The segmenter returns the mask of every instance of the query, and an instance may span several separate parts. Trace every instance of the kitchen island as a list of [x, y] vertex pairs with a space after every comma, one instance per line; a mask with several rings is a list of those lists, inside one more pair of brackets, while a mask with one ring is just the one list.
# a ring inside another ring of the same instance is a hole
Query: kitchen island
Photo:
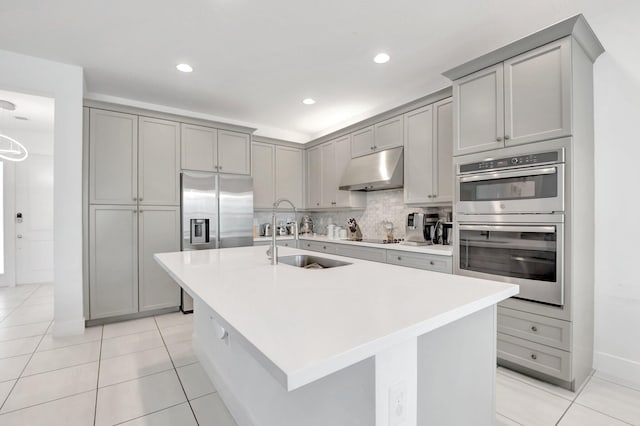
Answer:
[[[496, 303], [518, 293], [518, 286], [329, 255], [321, 257], [346, 261], [349, 265], [327, 269], [310, 270], [284, 264], [270, 265], [263, 246], [157, 254], [155, 259], [194, 299], [194, 350], [239, 425], [399, 425], [494, 424], [495, 410]], [[279, 256], [313, 253], [298, 249], [280, 247]]]

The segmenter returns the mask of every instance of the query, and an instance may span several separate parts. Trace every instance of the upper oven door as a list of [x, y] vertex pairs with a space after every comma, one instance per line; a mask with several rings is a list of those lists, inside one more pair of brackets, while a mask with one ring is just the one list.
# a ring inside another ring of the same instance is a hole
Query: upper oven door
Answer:
[[475, 224], [459, 223], [456, 230], [457, 236], [455, 274], [470, 276], [512, 283], [520, 285], [520, 293], [515, 297], [562, 306], [563, 304], [563, 224], [555, 223], [519, 225], [513, 224]]
[[456, 185], [456, 212], [464, 214], [538, 213], [564, 212], [564, 186], [565, 164], [552, 164], [543, 166], [516, 168], [498, 171], [457, 176]]

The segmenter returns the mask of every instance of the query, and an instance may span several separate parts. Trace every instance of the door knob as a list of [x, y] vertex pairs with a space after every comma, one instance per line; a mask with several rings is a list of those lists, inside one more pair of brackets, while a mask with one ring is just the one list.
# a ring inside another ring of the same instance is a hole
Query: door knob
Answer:
[[23, 237], [22, 234], [17, 234], [17, 238], [20, 239], [24, 238]]

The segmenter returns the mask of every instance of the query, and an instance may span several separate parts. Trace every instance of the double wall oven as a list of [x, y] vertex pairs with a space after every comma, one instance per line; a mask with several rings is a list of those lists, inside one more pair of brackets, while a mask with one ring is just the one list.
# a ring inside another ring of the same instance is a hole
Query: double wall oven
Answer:
[[564, 271], [565, 147], [561, 145], [553, 149], [537, 150], [524, 146], [504, 154], [506, 150], [480, 155], [460, 157], [456, 158], [455, 239], [454, 270], [457, 274], [513, 283], [520, 286], [519, 298], [559, 306], [564, 305]]

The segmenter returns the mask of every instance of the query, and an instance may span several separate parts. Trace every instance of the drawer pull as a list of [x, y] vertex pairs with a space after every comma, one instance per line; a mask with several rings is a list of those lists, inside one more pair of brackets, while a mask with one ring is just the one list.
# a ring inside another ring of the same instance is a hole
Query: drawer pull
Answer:
[[325, 250], [328, 248], [325, 246], [323, 246], [323, 249]]
[[537, 355], [532, 353], [531, 355], [531, 359], [533, 360], [537, 360]]
[[308, 242], [307, 247], [310, 247], [310, 244]]
[[532, 325], [530, 329], [531, 329], [532, 332], [537, 332], [538, 330], [536, 326], [534, 325]]
[[434, 265], [434, 261], [430, 261], [429, 263], [430, 265]]
[[397, 258], [398, 261], [401, 261], [402, 259], [401, 255], [400, 257], [399, 255]]

